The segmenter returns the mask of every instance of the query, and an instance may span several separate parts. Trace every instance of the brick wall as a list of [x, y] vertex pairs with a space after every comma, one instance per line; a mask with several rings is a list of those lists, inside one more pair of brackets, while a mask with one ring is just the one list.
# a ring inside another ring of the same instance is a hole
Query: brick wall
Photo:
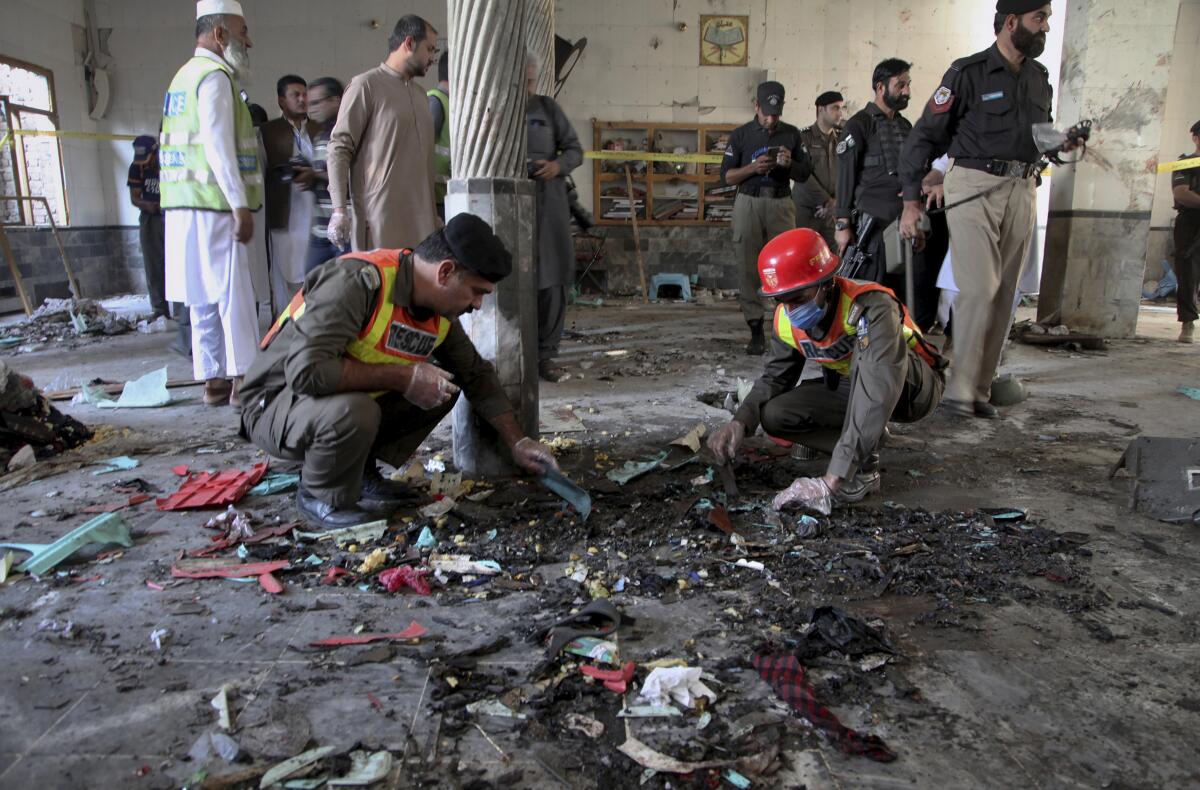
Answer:
[[[698, 286], [707, 288], [734, 289], [739, 285], [738, 258], [730, 227], [639, 227], [639, 234], [648, 285], [652, 275], [663, 273], [680, 273], [698, 276]], [[632, 230], [629, 226], [599, 226], [594, 232], [605, 235], [605, 260], [594, 265], [593, 271], [603, 270], [610, 294], [623, 295], [640, 293], [640, 286]], [[581, 257], [586, 254], [587, 242], [580, 242], [577, 247]], [[577, 271], [582, 272], [587, 259], [577, 262]]]
[[[110, 226], [106, 227], [71, 227], [58, 230], [68, 258], [85, 297], [95, 298], [133, 292], [143, 292], [145, 286], [137, 227]], [[5, 231], [13, 251], [26, 291], [35, 307], [47, 298], [62, 298], [71, 296], [69, 286], [58, 248], [48, 228], [7, 227]], [[0, 265], [0, 312], [20, 311], [22, 307], [6, 261]]]

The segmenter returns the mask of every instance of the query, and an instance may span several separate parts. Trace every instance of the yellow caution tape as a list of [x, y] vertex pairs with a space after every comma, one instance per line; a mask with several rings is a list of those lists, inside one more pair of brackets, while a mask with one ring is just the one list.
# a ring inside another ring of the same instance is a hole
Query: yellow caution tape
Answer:
[[2, 148], [16, 136], [53, 137], [75, 139], [87, 139], [117, 141], [131, 141], [136, 139], [137, 135], [96, 133], [68, 131], [38, 130], [27, 129], [14, 129], [4, 135], [0, 140], [0, 148]]
[[618, 151], [605, 150], [601, 151], [588, 151], [584, 153], [584, 158], [593, 159], [627, 161], [698, 163], [716, 164], [722, 162], [723, 154], [700, 154], [696, 153], [686, 154], [663, 153], [638, 151]]
[[1157, 169], [1158, 172], [1169, 172], [1200, 167], [1200, 156], [1177, 160], [1158, 164]]

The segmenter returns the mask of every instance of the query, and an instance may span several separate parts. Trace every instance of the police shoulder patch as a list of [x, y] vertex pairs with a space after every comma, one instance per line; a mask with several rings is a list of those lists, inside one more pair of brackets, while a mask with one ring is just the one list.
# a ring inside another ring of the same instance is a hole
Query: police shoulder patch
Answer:
[[844, 139], [839, 142], [836, 148], [836, 153], [839, 155], [843, 154], [848, 150], [852, 148], [856, 145], [853, 135], [847, 135]]
[[955, 98], [951, 89], [946, 86], [941, 86], [935, 92], [930, 101], [929, 108], [932, 113], [946, 113], [952, 106]]

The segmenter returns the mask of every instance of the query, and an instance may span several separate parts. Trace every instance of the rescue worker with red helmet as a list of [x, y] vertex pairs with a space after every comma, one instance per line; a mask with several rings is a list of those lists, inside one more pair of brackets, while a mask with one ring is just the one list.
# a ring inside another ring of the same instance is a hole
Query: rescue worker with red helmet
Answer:
[[[945, 360], [924, 338], [895, 294], [883, 285], [837, 277], [840, 261], [817, 232], [800, 227], [774, 237], [757, 258], [761, 284], [760, 295], [776, 301], [769, 357], [762, 374], [729, 423], [712, 433], [707, 444], [720, 463], [733, 459], [741, 442], [761, 426], [768, 435], [829, 454], [831, 458], [824, 477], [799, 478], [774, 498], [775, 509], [798, 505], [828, 515], [834, 503], [857, 502], [880, 489], [878, 449], [889, 421], [916, 422], [932, 413], [943, 395]], [[823, 368], [824, 377], [800, 381], [808, 360]]]

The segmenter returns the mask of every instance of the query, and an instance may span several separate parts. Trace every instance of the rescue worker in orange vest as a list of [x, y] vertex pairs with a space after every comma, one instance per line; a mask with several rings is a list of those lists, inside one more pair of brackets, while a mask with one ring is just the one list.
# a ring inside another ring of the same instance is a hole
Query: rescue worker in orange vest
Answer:
[[298, 292], [264, 338], [242, 385], [242, 435], [274, 457], [303, 462], [296, 506], [308, 523], [332, 529], [370, 521], [367, 511], [388, 511], [411, 499], [405, 486], [382, 478], [377, 459], [399, 468], [450, 410], [462, 389], [477, 414], [489, 422], [510, 449], [516, 465], [536, 475], [558, 467], [551, 450], [523, 434], [491, 364], [481, 359], [457, 318], [480, 307], [482, 300], [511, 270], [511, 256], [486, 222], [471, 214], [459, 214], [413, 249], [353, 252], [313, 269]]
[[[840, 262], [818, 233], [804, 227], [779, 234], [764, 247], [758, 259], [762, 296], [776, 300], [770, 356], [763, 373], [730, 422], [712, 434], [707, 443], [719, 462], [731, 461], [745, 437], [754, 434], [760, 424], [768, 435], [832, 455], [824, 477], [798, 478], [774, 498], [774, 508], [803, 507], [827, 515], [835, 504], [860, 501], [880, 488], [878, 449], [888, 421], [915, 422], [929, 415], [939, 403], [943, 391], [945, 362], [934, 348], [927, 343], [892, 290], [878, 284], [836, 277]], [[822, 366], [825, 377], [800, 381], [807, 360]]]

